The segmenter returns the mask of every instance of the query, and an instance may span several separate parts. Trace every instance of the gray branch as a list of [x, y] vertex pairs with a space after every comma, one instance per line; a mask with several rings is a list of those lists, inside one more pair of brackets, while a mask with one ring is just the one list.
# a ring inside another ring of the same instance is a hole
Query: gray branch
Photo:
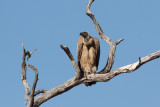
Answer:
[[[74, 87], [81, 84], [85, 81], [90, 82], [106, 82], [110, 80], [114, 77], [122, 73], [127, 73], [135, 71], [137, 69], [144, 64], [152, 60], [156, 59], [160, 57], [160, 51], [159, 51], [157, 52], [156, 52], [145, 57], [140, 59], [136, 62], [132, 64], [124, 66], [125, 67], [121, 67], [110, 72], [103, 74], [95, 74], [87, 75], [87, 78], [75, 79], [77, 77], [74, 77], [67, 81], [63, 84], [46, 92], [42, 95], [41, 95], [36, 98], [35, 97], [34, 103], [34, 107], [37, 107], [41, 105], [41, 104], [54, 97], [68, 91]], [[66, 53], [68, 53], [67, 51]], [[70, 57], [69, 58], [70, 60]]]
[[34, 94], [34, 96], [38, 95], [39, 94], [47, 92], [47, 90], [43, 89], [39, 89], [41, 90], [37, 90]]
[[26, 74], [27, 67], [26, 64], [27, 66], [26, 61], [26, 56], [28, 60], [28, 58], [30, 58], [33, 52], [37, 50], [32, 51], [31, 54], [28, 50], [27, 51], [24, 47], [22, 42], [23, 53], [22, 60], [22, 82], [25, 88], [25, 99], [30, 102], [27, 104], [26, 102], [27, 107], [33, 107], [34, 101], [34, 96], [43, 91], [41, 90], [36, 93], [35, 92], [36, 85], [38, 80], [38, 73], [37, 69], [33, 66], [28, 64], [28, 67], [32, 68], [34, 70], [35, 74], [35, 79], [33, 83], [32, 90], [30, 90], [30, 87], [27, 81]]
[[61, 45], [59, 46], [64, 50], [72, 64], [76, 72], [75, 77], [76, 81], [77, 80], [81, 78], [81, 72], [78, 65], [77, 64], [72, 55], [68, 47]]
[[88, 5], [87, 3], [86, 13], [92, 20], [95, 26], [96, 30], [97, 30], [99, 35], [103, 40], [109, 44], [111, 43], [111, 39], [104, 34], [99, 24], [96, 20], [90, 9], [91, 6], [94, 1], [95, 0], [89, 0]]
[[84, 82], [83, 81], [86, 79], [81, 79], [81, 72], [79, 68], [79, 67], [74, 59], [74, 58], [71, 53], [68, 47], [66, 46], [60, 45], [60, 47], [64, 50], [72, 64], [76, 72], [75, 77], [74, 77], [63, 84], [46, 92], [42, 95], [37, 97], [35, 100], [34, 105], [36, 107], [37, 107], [46, 101], [54, 97], [67, 91], [80, 84]]
[[100, 74], [111, 72], [110, 71], [114, 62], [115, 58], [116, 45], [117, 45], [122, 41], [125, 39], [121, 39], [115, 42], [112, 41], [109, 37], [104, 34], [99, 24], [96, 20], [90, 9], [91, 6], [94, 1], [95, 0], [89, 0], [88, 5], [87, 3], [86, 13], [92, 20], [95, 26], [96, 30], [97, 30], [100, 37], [106, 42], [110, 45], [110, 50], [109, 55], [107, 61], [107, 63], [103, 70], [102, 70], [98, 73]]
[[32, 68], [34, 70], [35, 74], [35, 80], [34, 80], [31, 93], [28, 106], [26, 107], [33, 107], [34, 101], [34, 95], [36, 86], [38, 79], [38, 73], [37, 69], [33, 66], [29, 64], [28, 63], [28, 67]]
[[155, 59], [159, 58], [160, 56], [160, 50], [147, 56], [138, 60], [138, 61], [132, 64], [127, 65], [116, 69], [108, 73], [104, 74], [89, 75], [88, 74], [87, 79], [89, 79], [88, 81], [92, 82], [93, 81], [102, 82], [106, 82], [113, 78], [114, 77], [120, 74], [124, 73], [128, 73], [132, 72], [136, 70], [144, 64]]
[[25, 49], [23, 45], [23, 42], [22, 44], [23, 51], [22, 64], [22, 84], [24, 85], [25, 89], [25, 99], [28, 100], [29, 100], [30, 94], [30, 87], [26, 79], [26, 68], [27, 70], [25, 60], [27, 55], [27, 51]]
[[63, 84], [48, 91], [40, 96], [39, 95], [36, 99], [35, 97], [34, 103], [34, 107], [37, 107], [41, 105], [41, 104], [54, 97], [68, 91], [74, 87], [82, 83], [84, 79], [76, 80], [74, 76], [72, 79], [71, 77], [71, 79], [67, 81]]

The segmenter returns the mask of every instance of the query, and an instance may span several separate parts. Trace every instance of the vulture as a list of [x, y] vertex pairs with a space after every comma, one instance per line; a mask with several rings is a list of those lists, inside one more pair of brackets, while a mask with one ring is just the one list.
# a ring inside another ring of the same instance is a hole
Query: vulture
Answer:
[[[78, 65], [82, 73], [83, 77], [85, 77], [90, 74], [96, 74], [98, 67], [100, 55], [100, 46], [98, 38], [94, 37], [96, 38], [91, 37], [89, 33], [86, 30], [85, 32], [81, 32], [80, 35], [81, 35], [78, 41], [77, 48], [77, 57]], [[85, 82], [83, 83], [87, 86], [92, 86], [90, 85], [97, 83], [95, 82]]]

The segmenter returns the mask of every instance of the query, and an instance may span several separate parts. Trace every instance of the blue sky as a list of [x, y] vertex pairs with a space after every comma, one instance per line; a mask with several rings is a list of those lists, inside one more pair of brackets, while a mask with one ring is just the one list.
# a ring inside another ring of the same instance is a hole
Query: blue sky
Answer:
[[[99, 70], [103, 68], [107, 60], [109, 49], [109, 45], [104, 42], [98, 35], [90, 18], [85, 15], [87, 0], [0, 0], [0, 47], [1, 51], [0, 56], [0, 79], [1, 89], [0, 106], [11, 107], [9, 106], [21, 107], [25, 107], [24, 90], [21, 80], [22, 47], [21, 46], [23, 41], [25, 48], [31, 51], [34, 49], [38, 49], [32, 56], [27, 63], [32, 64], [39, 70], [39, 80], [36, 89], [44, 89], [49, 90], [63, 83], [74, 76], [75, 72], [67, 56], [59, 46], [62, 44], [69, 47], [75, 59], [76, 59], [76, 47], [80, 32], [85, 31], [89, 31], [92, 36], [99, 38], [101, 46], [101, 52]], [[160, 50], [159, 39], [160, 41], [160, 16], [159, 12], [160, 8], [160, 0], [95, 0], [95, 1], [91, 9], [97, 20], [100, 24], [104, 32], [114, 41], [122, 38], [126, 39], [117, 46], [115, 62], [113, 68], [113, 69], [136, 62], [139, 56], [143, 57], [159, 50]], [[91, 87], [85, 87], [83, 84], [74, 88], [67, 92], [52, 99], [41, 105], [41, 107], [76, 107], [94, 107], [101, 106], [118, 107], [116, 106], [125, 107], [159, 107], [160, 105], [159, 98], [160, 100], [160, 79], [159, 77], [160, 73], [159, 69], [160, 65], [160, 58], [143, 65], [140, 69], [132, 73], [124, 74], [120, 75], [105, 83], [98, 83]], [[27, 73], [27, 79], [31, 87], [34, 79], [34, 72], [28, 68]]]

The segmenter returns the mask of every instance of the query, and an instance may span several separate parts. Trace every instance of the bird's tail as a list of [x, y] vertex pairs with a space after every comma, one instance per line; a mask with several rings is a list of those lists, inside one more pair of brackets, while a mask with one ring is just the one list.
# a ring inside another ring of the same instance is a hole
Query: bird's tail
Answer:
[[96, 84], [96, 82], [84, 82], [85, 86], [93, 86], [91, 85]]

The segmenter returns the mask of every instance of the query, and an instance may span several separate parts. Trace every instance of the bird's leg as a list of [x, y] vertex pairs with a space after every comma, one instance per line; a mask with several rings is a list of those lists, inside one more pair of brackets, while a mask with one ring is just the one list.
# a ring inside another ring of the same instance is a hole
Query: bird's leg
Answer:
[[85, 77], [87, 81], [87, 72], [84, 72], [84, 79]]
[[95, 75], [97, 71], [97, 67], [95, 65], [92, 69], [92, 74], [94, 74]]

